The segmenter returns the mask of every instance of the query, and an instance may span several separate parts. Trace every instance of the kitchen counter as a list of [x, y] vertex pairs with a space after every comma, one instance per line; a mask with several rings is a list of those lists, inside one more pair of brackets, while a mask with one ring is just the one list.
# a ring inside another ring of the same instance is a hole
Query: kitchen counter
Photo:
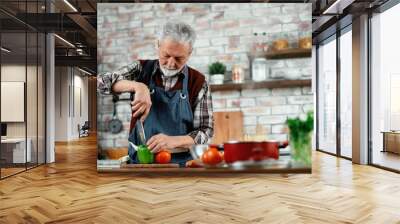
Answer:
[[302, 173], [311, 173], [311, 167], [295, 164], [293, 164], [289, 161], [290, 157], [288, 156], [281, 156], [279, 160], [275, 161], [267, 161], [260, 163], [242, 163], [238, 162], [233, 165], [229, 166], [226, 165], [221, 167], [199, 168], [132, 168], [128, 167], [114, 168], [99, 168], [96, 170], [100, 173], [264, 173], [279, 174]]

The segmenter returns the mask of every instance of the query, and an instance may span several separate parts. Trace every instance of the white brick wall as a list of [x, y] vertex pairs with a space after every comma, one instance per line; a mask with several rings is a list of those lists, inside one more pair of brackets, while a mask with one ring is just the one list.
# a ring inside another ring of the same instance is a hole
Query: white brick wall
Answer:
[[271, 114], [275, 115], [290, 114], [298, 114], [302, 112], [302, 108], [298, 105], [281, 105], [277, 106], [273, 106], [271, 110]]
[[272, 95], [275, 96], [284, 96], [297, 95], [301, 95], [302, 93], [302, 92], [301, 88], [297, 87], [293, 87], [295, 88], [285, 88], [273, 89], [272, 91]]
[[[285, 122], [288, 117], [297, 117], [313, 109], [313, 94], [310, 87], [296, 87], [292, 88], [260, 89], [253, 90], [229, 91], [213, 92], [213, 103], [215, 111], [242, 111], [244, 116], [243, 121], [243, 126], [244, 134], [251, 135], [256, 134], [257, 126], [261, 126], [266, 133], [268, 139], [287, 140], [287, 134], [285, 130], [286, 126]], [[215, 106], [219, 107], [216, 110]], [[225, 95], [228, 97], [221, 97]]]
[[241, 95], [244, 97], [257, 97], [270, 96], [271, 94], [271, 90], [269, 89], [256, 89], [254, 90], [246, 89], [241, 91]]
[[258, 123], [261, 124], [281, 124], [285, 122], [287, 118], [286, 116], [282, 115], [269, 115], [265, 116], [262, 116], [258, 117]]
[[[226, 64], [228, 68], [237, 63], [243, 63], [243, 57], [235, 58], [238, 53], [247, 56], [254, 41], [253, 36], [254, 32], [279, 35], [287, 33], [292, 47], [297, 41], [300, 31], [311, 31], [311, 4], [245, 3], [214, 4], [210, 3], [196, 4], [185, 3], [175, 4], [166, 3], [152, 4], [147, 3], [119, 4], [98, 4], [98, 64], [108, 64], [109, 68], [114, 69], [140, 57], [153, 58], [157, 57], [153, 41], [156, 37], [159, 28], [166, 20], [165, 18], [181, 20], [191, 24], [197, 33], [196, 47], [188, 64], [199, 69], [202, 73], [207, 73], [207, 64], [219, 60]], [[285, 60], [288, 68], [299, 68], [310, 67], [309, 59], [298, 59], [294, 60]], [[272, 67], [272, 74], [283, 73], [290, 77], [297, 76], [301, 77], [303, 73], [311, 75], [311, 71], [305, 70], [296, 73], [292, 72], [287, 73], [281, 70], [273, 71], [284, 66]], [[105, 71], [105, 66], [99, 66], [99, 72]], [[245, 67], [249, 68], [247, 58]], [[232, 57], [223, 57], [227, 55]]]
[[286, 97], [280, 96], [269, 96], [267, 97], [258, 97], [257, 100], [257, 104], [261, 106], [268, 106], [279, 105], [283, 105], [287, 103]]

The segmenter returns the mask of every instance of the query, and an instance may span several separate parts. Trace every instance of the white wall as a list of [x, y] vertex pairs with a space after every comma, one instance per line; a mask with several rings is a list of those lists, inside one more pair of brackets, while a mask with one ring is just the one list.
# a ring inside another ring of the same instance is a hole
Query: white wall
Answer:
[[[25, 134], [29, 140], [31, 151], [32, 159], [31, 161], [36, 162], [36, 158], [38, 158], [40, 163], [44, 163], [44, 153], [45, 147], [44, 136], [45, 132], [44, 127], [45, 123], [44, 116], [44, 102], [45, 98], [44, 93], [44, 75], [42, 72], [42, 67], [38, 67], [29, 65], [27, 66], [19, 64], [3, 64], [1, 67], [2, 82], [10, 81], [13, 82], [25, 82], [26, 86], [26, 107], [25, 104], [19, 110], [19, 112], [24, 114], [26, 111], [26, 120], [21, 122], [7, 122], [7, 138], [24, 138]], [[15, 113], [11, 107], [2, 107], [1, 109], [3, 113]], [[4, 97], [8, 98], [8, 95], [2, 95], [2, 99]], [[20, 94], [24, 94], [24, 90], [21, 90]]]
[[[73, 110], [72, 112], [73, 118], [71, 121], [71, 125], [72, 129], [71, 132], [72, 138], [77, 138], [79, 133], [77, 128], [78, 124], [83, 125], [85, 121], [88, 121], [88, 79], [86, 76], [82, 76], [82, 73], [78, 70], [75, 69], [74, 74], [74, 82], [73, 84], [75, 91], [73, 92], [74, 96], [71, 96], [74, 101], [75, 107], [71, 109], [75, 110], [75, 114]], [[80, 90], [80, 100], [81, 114], [77, 106], [79, 98], [77, 98], [78, 95], [77, 90], [81, 89]], [[72, 102], [71, 105], [73, 105]]]
[[[78, 124], [82, 125], [86, 121], [88, 120], [88, 78], [84, 76], [79, 70], [71, 67], [56, 67], [56, 77], [55, 108], [56, 129], [55, 138], [56, 141], [67, 141], [79, 138], [78, 137]], [[81, 98], [81, 104], [80, 102], [82, 113], [79, 113], [79, 107], [77, 107], [78, 101], [79, 100], [77, 90], [80, 90]]]
[[[11, 64], [7, 65], [2, 65], [1, 68], [1, 81], [18, 81], [25, 82], [26, 69], [25, 65]], [[7, 137], [25, 137], [25, 130], [26, 126], [25, 122], [7, 122]], [[7, 110], [7, 108], [1, 108], [1, 110]]]
[[68, 72], [68, 67], [56, 67], [55, 70], [55, 127], [56, 125], [55, 132], [55, 141], [66, 141], [68, 138], [67, 132], [67, 128], [68, 108], [68, 98], [69, 100], [68, 92], [68, 83], [69, 85], [68, 77], [69, 79]]
[[[26, 79], [26, 71], [28, 71], [28, 74], [36, 73], [36, 67], [30, 66], [25, 67], [25, 65], [11, 64], [6, 65], [1, 65], [1, 81], [11, 81], [26, 82], [25, 77]], [[7, 137], [25, 137], [25, 130], [26, 122], [7, 122]], [[32, 110], [32, 108], [27, 109], [27, 119], [29, 123], [28, 126], [28, 137], [30, 137], [30, 130], [36, 130], [36, 113], [29, 113], [37, 110]], [[27, 88], [27, 106], [32, 106], [36, 108], [37, 107], [36, 100], [36, 88]], [[36, 85], [36, 80], [28, 80], [29, 85]], [[1, 108], [1, 110], [7, 110], [7, 108]], [[31, 104], [34, 102], [33, 106]]]

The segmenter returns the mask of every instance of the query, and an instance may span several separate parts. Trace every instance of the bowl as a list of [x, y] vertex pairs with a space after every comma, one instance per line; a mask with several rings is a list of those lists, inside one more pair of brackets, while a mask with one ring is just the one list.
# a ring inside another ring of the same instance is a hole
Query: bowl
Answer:
[[128, 148], [124, 147], [120, 147], [116, 148], [112, 148], [105, 150], [107, 158], [112, 160], [116, 160], [127, 155], [128, 155]]
[[198, 145], [193, 145], [190, 149], [190, 153], [192, 157], [194, 160], [199, 159], [201, 160], [201, 157], [204, 152], [209, 148], [209, 145], [207, 144], [200, 144]]

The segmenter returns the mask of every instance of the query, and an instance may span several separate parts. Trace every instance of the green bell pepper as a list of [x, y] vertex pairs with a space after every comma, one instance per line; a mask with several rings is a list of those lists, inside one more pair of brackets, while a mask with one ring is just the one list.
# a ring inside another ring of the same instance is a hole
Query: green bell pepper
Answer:
[[139, 163], [144, 164], [148, 164], [153, 163], [154, 157], [152, 152], [151, 154], [151, 152], [146, 145], [139, 145], [138, 148], [137, 152]]

